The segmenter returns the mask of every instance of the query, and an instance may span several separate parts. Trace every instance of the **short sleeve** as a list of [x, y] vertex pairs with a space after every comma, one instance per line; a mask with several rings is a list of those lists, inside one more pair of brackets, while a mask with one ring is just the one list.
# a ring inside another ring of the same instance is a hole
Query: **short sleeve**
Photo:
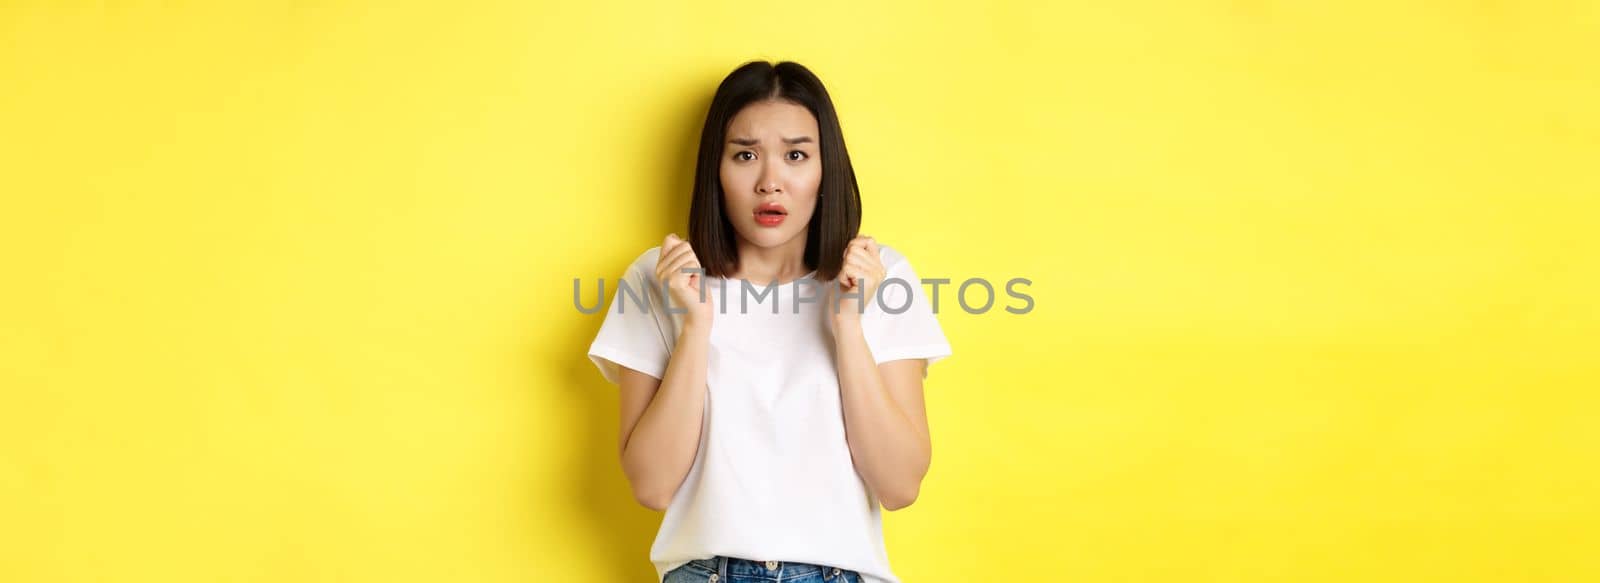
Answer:
[[924, 378], [933, 363], [952, 355], [952, 350], [926, 296], [920, 279], [908, 260], [894, 249], [880, 245], [880, 257], [884, 262], [888, 273], [880, 288], [878, 301], [871, 303], [862, 316], [863, 333], [876, 362], [880, 364], [894, 360], [919, 358], [927, 361], [928, 368], [924, 368]]
[[620, 384], [620, 367], [626, 367], [657, 378], [662, 378], [669, 360], [669, 346], [668, 323], [661, 320], [666, 315], [660, 314], [650, 283], [652, 278], [643, 277], [641, 270], [647, 262], [653, 269], [655, 248], [634, 262], [618, 282], [598, 333], [589, 348], [588, 355], [608, 382]]

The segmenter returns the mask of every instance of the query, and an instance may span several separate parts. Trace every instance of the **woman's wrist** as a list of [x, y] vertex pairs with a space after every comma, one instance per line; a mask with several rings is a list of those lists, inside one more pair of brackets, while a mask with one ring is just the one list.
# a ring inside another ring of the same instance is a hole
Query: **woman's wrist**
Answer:
[[685, 319], [683, 326], [679, 334], [680, 340], [695, 338], [709, 337], [712, 324], [708, 321]]
[[832, 321], [836, 335], [842, 333], [860, 332], [862, 329], [861, 319], [859, 314], [841, 314], [832, 315]]

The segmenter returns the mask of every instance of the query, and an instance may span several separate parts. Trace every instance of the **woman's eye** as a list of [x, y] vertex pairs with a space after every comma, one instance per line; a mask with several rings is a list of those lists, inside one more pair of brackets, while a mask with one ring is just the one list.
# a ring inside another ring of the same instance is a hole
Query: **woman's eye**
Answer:
[[[804, 159], [809, 156], [805, 151], [796, 150], [790, 152], [792, 160], [799, 160]], [[798, 154], [802, 157], [798, 158], [794, 158], [793, 155]]]
[[750, 154], [753, 158], [753, 153], [746, 151], [742, 151], [735, 154], [735, 158], [738, 160], [745, 161], [750, 158], [745, 158], [741, 157]]

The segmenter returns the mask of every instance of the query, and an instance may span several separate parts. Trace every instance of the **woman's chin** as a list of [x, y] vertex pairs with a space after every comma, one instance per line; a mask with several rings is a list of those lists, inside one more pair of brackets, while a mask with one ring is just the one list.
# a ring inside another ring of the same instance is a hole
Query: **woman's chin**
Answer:
[[778, 247], [790, 242], [803, 233], [803, 231], [793, 231], [789, 229], [774, 228], [757, 225], [751, 225], [747, 228], [738, 230], [740, 235], [747, 243], [759, 248], [769, 248]]

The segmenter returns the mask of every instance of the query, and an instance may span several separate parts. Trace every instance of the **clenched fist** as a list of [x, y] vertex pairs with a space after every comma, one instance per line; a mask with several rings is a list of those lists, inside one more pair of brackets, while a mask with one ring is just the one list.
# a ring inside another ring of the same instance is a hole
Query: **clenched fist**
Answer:
[[673, 234], [668, 234], [663, 241], [655, 272], [657, 287], [665, 285], [670, 309], [686, 309], [685, 324], [710, 325], [714, 311], [711, 294], [708, 289], [702, 298], [701, 287], [704, 280], [702, 267], [690, 244]]
[[[845, 250], [843, 265], [831, 289], [836, 290], [828, 309], [832, 311], [837, 303], [837, 312], [829, 312], [836, 321], [858, 321], [864, 308], [864, 302], [874, 302], [877, 291], [887, 276], [887, 271], [881, 260], [878, 246], [871, 236], [858, 236], [850, 241]], [[844, 297], [845, 293], [854, 294], [850, 297]]]

